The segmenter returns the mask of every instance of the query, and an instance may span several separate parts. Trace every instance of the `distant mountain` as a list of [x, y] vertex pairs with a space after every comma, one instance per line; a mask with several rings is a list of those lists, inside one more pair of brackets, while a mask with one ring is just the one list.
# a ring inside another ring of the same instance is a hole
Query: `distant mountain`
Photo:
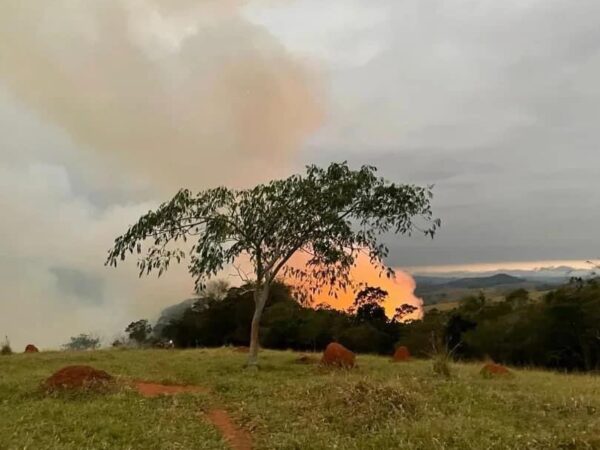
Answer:
[[564, 278], [539, 278], [535, 279], [520, 277], [503, 273], [468, 277], [451, 277], [418, 275], [414, 277], [416, 284], [415, 295], [423, 299], [425, 305], [430, 305], [457, 301], [470, 295], [483, 291], [486, 296], [497, 298], [502, 297], [511, 291], [521, 288], [539, 292], [551, 289], [565, 282]]
[[516, 284], [526, 282], [525, 279], [506, 274], [498, 274], [490, 276], [484, 277], [462, 278], [451, 281], [445, 284], [450, 287], [459, 288], [475, 289], [486, 288], [504, 285]]

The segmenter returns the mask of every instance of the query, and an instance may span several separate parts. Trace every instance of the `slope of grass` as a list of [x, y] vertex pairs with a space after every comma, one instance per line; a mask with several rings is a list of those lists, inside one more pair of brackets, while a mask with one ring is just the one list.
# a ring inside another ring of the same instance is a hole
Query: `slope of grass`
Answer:
[[[588, 375], [563, 375], [540, 371], [515, 371], [515, 376], [507, 379], [484, 379], [479, 376], [480, 365], [458, 364], [453, 366], [453, 377], [448, 380], [434, 376], [430, 360], [393, 364], [385, 358], [361, 355], [358, 359], [359, 368], [351, 371], [328, 370], [293, 363], [298, 354], [290, 352], [263, 351], [261, 371], [249, 372], [241, 369], [246, 355], [227, 349], [209, 350], [134, 350], [46, 353], [0, 357], [0, 449], [32, 448], [73, 449], [226, 449], [226, 445], [218, 433], [203, 416], [213, 405], [222, 404], [241, 425], [251, 431], [256, 449], [519, 449], [600, 448], [600, 378]], [[69, 364], [88, 364], [117, 376], [123, 381], [135, 379], [207, 386], [213, 393], [144, 399], [125, 387], [108, 394], [56, 395], [47, 397], [38, 390], [39, 382], [58, 369]]]

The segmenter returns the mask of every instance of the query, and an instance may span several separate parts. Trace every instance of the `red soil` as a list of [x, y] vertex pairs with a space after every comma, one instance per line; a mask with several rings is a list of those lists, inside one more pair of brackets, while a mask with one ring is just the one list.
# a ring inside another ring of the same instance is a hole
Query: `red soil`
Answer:
[[166, 385], [148, 382], [143, 382], [139, 381], [134, 384], [137, 391], [144, 397], [153, 398], [162, 395], [171, 395], [185, 393], [205, 393], [209, 391], [206, 388], [199, 386], [171, 385]]
[[335, 342], [329, 344], [326, 348], [324, 352], [323, 356], [321, 360], [321, 364], [327, 366], [335, 366], [345, 368], [351, 368], [355, 366], [355, 354], [340, 344]]
[[233, 450], [251, 450], [252, 448], [251, 436], [245, 431], [234, 424], [226, 411], [222, 409], [214, 409], [209, 411], [207, 415], [212, 424], [219, 430], [231, 448]]
[[[252, 450], [252, 445], [251, 438], [249, 433], [235, 425], [228, 414], [224, 409], [213, 409], [206, 414], [210, 421], [220, 432], [232, 450]], [[210, 391], [207, 388], [199, 386], [169, 385], [165, 385], [156, 383], [143, 382], [137, 381], [134, 385], [141, 396], [150, 398], [162, 395], [172, 395], [184, 393], [205, 393]]]
[[248, 353], [249, 351], [249, 347], [243, 346], [238, 346], [240, 347], [235, 347], [235, 351], [237, 352], [244, 353]]
[[49, 391], [72, 389], [91, 389], [105, 386], [113, 381], [113, 377], [104, 371], [95, 369], [89, 366], [82, 365], [80, 366], [68, 366], [61, 369], [50, 377], [43, 383], [43, 387]]
[[393, 362], [401, 362], [410, 360], [410, 353], [407, 347], [403, 346], [399, 346], [396, 350], [393, 356]]
[[485, 377], [504, 376], [512, 374], [507, 368], [501, 365], [493, 363], [489, 363], [484, 365], [480, 372], [481, 375]]
[[25, 353], [38, 353], [39, 351], [39, 350], [36, 346], [32, 344], [28, 344], [25, 349]]

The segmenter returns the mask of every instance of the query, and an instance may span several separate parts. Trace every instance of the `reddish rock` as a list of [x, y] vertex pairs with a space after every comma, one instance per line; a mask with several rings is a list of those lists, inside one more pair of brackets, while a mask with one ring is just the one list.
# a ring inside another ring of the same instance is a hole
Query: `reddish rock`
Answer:
[[345, 368], [351, 368], [355, 366], [355, 354], [346, 348], [342, 345], [338, 343], [330, 343], [326, 348], [324, 352], [323, 356], [321, 360], [321, 364], [327, 366], [333, 366]]
[[481, 368], [480, 374], [485, 377], [491, 377], [504, 376], [511, 375], [511, 372], [505, 367], [499, 364], [491, 363], [487, 363]]
[[393, 356], [393, 362], [402, 362], [410, 360], [410, 353], [407, 347], [403, 346], [399, 346], [396, 350]]
[[37, 353], [39, 352], [38, 348], [34, 345], [32, 344], [28, 344], [25, 349], [25, 353]]
[[74, 365], [65, 367], [56, 372], [43, 383], [43, 387], [49, 391], [76, 389], [93, 389], [103, 387], [112, 382], [114, 378], [105, 371], [94, 369], [93, 367], [82, 365]]

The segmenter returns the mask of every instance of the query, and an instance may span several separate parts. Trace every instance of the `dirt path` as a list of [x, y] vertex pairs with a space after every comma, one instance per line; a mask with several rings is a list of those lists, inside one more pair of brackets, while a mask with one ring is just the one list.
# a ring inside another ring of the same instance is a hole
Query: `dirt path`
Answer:
[[209, 391], [207, 388], [199, 386], [168, 385], [146, 382], [135, 382], [134, 386], [139, 393], [144, 397], [153, 398], [162, 395], [173, 395], [183, 393], [208, 393]]
[[[206, 416], [209, 420], [220, 432], [232, 450], [252, 450], [252, 443], [250, 434], [236, 425], [235, 424], [225, 409], [216, 408], [209, 411]], [[207, 393], [211, 391], [208, 388], [200, 386], [168, 385], [147, 382], [137, 381], [134, 386], [138, 393], [144, 397], [150, 398], [157, 397], [161, 395], [172, 395], [184, 393]]]
[[212, 424], [219, 430], [233, 450], [251, 450], [252, 448], [251, 438], [249, 433], [235, 425], [226, 411], [222, 409], [214, 409], [209, 411], [207, 415]]

